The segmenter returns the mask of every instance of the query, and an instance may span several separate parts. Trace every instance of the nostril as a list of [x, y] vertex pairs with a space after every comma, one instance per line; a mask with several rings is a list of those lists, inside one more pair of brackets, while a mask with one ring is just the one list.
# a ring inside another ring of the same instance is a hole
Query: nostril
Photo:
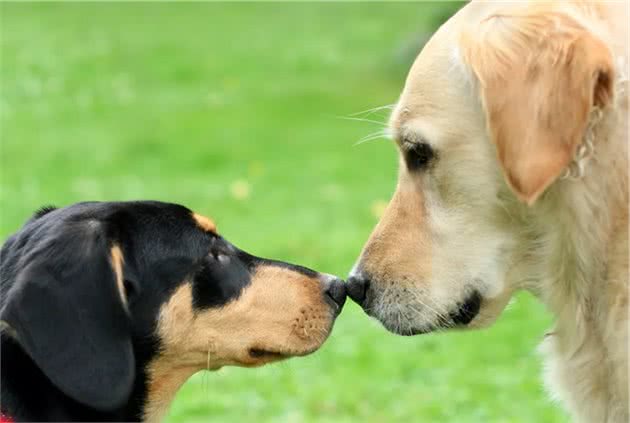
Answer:
[[361, 305], [365, 302], [367, 291], [369, 287], [369, 280], [365, 278], [358, 276], [353, 276], [348, 279], [347, 288], [347, 293], [350, 298], [355, 302], [360, 305]]
[[345, 303], [346, 295], [346, 289], [345, 285], [342, 280], [336, 279], [328, 284], [328, 286], [325, 291], [326, 296], [336, 305], [341, 309]]

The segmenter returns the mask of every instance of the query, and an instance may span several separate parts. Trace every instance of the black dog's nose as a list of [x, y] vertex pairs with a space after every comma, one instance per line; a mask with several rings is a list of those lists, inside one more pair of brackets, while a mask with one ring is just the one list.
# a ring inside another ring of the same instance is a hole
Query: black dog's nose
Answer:
[[325, 290], [326, 296], [341, 310], [345, 302], [346, 298], [346, 290], [345, 283], [340, 279], [336, 278], [330, 282], [329, 282]]
[[347, 288], [347, 292], [349, 297], [355, 302], [361, 306], [365, 302], [367, 291], [369, 287], [369, 279], [359, 276], [353, 276], [348, 279]]

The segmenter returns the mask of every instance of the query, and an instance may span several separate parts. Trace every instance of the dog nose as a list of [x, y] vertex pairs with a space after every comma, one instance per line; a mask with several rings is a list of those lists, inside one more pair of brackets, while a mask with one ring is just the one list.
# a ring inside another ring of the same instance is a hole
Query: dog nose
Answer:
[[352, 276], [348, 279], [347, 286], [347, 292], [349, 297], [355, 302], [359, 305], [363, 305], [366, 299], [366, 294], [370, 284], [369, 279], [365, 278], [361, 276]]
[[346, 298], [346, 289], [345, 284], [342, 279], [334, 278], [333, 280], [327, 283], [327, 287], [325, 289], [325, 294], [328, 299], [331, 300], [334, 305], [338, 307], [338, 310], [341, 310], [345, 302]]

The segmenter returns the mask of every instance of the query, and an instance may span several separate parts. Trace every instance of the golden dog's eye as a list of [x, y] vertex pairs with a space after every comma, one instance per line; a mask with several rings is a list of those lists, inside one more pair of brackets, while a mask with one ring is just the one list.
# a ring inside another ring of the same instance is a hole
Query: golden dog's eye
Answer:
[[426, 143], [406, 143], [405, 154], [405, 160], [409, 171], [417, 171], [426, 168], [435, 156], [434, 152], [430, 145]]

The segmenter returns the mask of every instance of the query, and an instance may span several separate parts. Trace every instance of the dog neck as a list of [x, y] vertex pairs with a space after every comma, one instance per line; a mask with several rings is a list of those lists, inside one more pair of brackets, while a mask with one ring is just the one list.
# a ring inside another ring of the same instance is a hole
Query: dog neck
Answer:
[[[555, 328], [545, 342], [545, 348], [553, 359], [547, 380], [574, 387], [570, 398], [563, 398], [566, 403], [578, 404], [572, 409], [580, 409], [590, 403], [590, 421], [605, 421], [616, 398], [627, 398], [628, 292], [628, 153], [627, 93], [617, 106], [608, 111], [594, 133], [595, 155], [581, 178], [558, 180], [530, 211], [529, 231], [530, 235], [523, 257], [526, 272], [535, 282], [527, 283], [526, 287], [535, 294], [549, 307], [556, 319]], [[578, 385], [585, 387], [581, 392]]]
[[152, 362], [148, 367], [148, 378], [146, 399], [143, 409], [143, 420], [147, 422], [156, 423], [161, 422], [168, 411], [169, 407], [177, 392], [180, 388], [199, 368], [195, 366], [190, 366], [174, 367], [171, 360], [161, 357]]
[[[566, 316], [567, 324], [575, 323], [575, 309], [587, 314], [592, 313], [599, 304], [604, 313], [608, 308], [598, 303], [609, 301], [603, 294], [609, 291], [603, 284], [616, 283], [610, 276], [610, 261], [625, 250], [625, 266], [627, 270], [628, 218], [628, 159], [627, 94], [621, 89], [622, 98], [617, 98], [617, 105], [611, 108], [592, 131], [596, 154], [582, 178], [575, 180], [561, 180], [546, 200], [555, 215], [548, 224], [548, 240], [552, 252], [548, 259], [548, 278], [550, 296], [543, 298], [563, 324], [564, 311], [569, 309], [572, 315]], [[566, 298], [572, 299], [575, 304], [566, 304]], [[623, 285], [627, 293], [627, 278]]]

